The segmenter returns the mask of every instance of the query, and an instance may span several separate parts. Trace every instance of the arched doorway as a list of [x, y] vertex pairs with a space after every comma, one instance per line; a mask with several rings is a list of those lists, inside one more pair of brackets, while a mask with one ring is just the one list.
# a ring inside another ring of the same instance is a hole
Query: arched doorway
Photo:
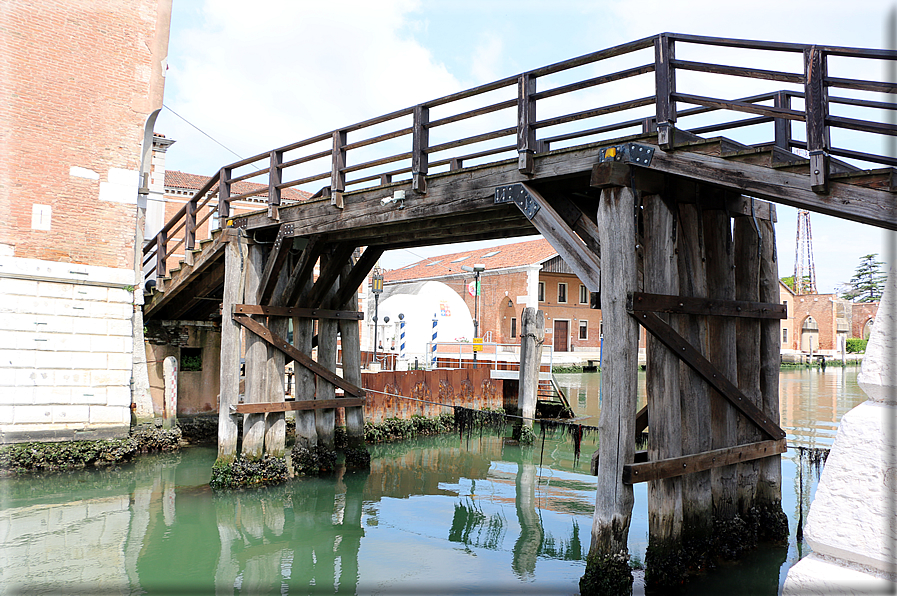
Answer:
[[812, 316], [808, 316], [804, 321], [801, 327], [801, 339], [800, 341], [801, 351], [808, 352], [817, 351], [819, 348], [819, 330], [817, 322], [813, 318]]
[[874, 318], [870, 318], [865, 322], [863, 329], [863, 338], [867, 340], [870, 338], [873, 329], [874, 323]]

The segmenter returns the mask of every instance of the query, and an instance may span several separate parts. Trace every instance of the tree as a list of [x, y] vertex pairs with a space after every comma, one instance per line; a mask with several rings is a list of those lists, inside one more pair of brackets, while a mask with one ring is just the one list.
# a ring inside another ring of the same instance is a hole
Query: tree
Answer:
[[862, 257], [853, 277], [845, 286], [841, 294], [842, 298], [856, 302], [872, 302], [880, 300], [886, 283], [886, 275], [881, 269], [883, 262], [876, 260], [877, 252]]

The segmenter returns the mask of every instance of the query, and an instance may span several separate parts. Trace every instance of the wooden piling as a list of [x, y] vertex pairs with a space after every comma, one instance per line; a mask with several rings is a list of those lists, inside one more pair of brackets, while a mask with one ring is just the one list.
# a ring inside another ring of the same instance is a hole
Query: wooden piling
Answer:
[[[337, 358], [337, 340], [338, 322], [332, 319], [323, 318], [318, 320], [318, 363], [329, 370], [335, 371]], [[331, 451], [335, 448], [335, 435], [334, 431], [335, 419], [335, 410], [331, 408], [315, 410], [315, 424], [319, 445]], [[330, 400], [335, 399], [335, 385], [320, 376], [316, 376], [316, 400]], [[336, 293], [335, 282], [331, 287], [326, 289], [323, 294], [323, 304], [329, 304]], [[321, 258], [321, 271], [325, 270], [332, 256], [325, 253]], [[317, 283], [321, 283], [321, 277]]]
[[[781, 505], [781, 455], [775, 455], [758, 461], [759, 473], [755, 505], [760, 515], [759, 526], [761, 536], [771, 540], [786, 540], [788, 533], [788, 522]], [[781, 354], [780, 324], [778, 319], [763, 319], [760, 323], [760, 387], [763, 411], [775, 421], [779, 421], [779, 381]], [[759, 277], [759, 298], [763, 303], [780, 303], [778, 266], [775, 242], [774, 222], [762, 219], [759, 223], [761, 235], [761, 255]]]
[[[591, 537], [590, 560], [583, 581], [607, 568], [620, 569], [614, 562], [628, 553], [627, 541], [633, 503], [633, 487], [622, 483], [623, 465], [632, 463], [634, 458], [634, 429], [637, 401], [637, 375], [638, 323], [627, 313], [627, 295], [636, 290], [637, 279], [635, 213], [634, 194], [628, 187], [603, 188], [597, 212], [597, 221], [602, 254], [601, 297], [606, 359], [603, 364], [603, 401], [599, 425], [600, 442], [597, 481], [598, 485]], [[625, 573], [631, 583], [631, 574]]]
[[[650, 430], [648, 441], [648, 458], [652, 461], [682, 456], [682, 446], [679, 359], [655, 337], [648, 335], [646, 355], [647, 363], [646, 378], [647, 402]], [[652, 578], [660, 583], [672, 573], [685, 573], [678, 570], [678, 554], [681, 549], [683, 504], [682, 499], [682, 477], [674, 477], [650, 482], [648, 486], [649, 544], [645, 562]], [[644, 214], [644, 292], [668, 295], [679, 295], [679, 266], [677, 256], [677, 212], [659, 194], [645, 197]], [[668, 323], [682, 315], [657, 314], [663, 321]]]
[[[267, 401], [267, 364], [268, 356], [266, 343], [254, 333], [246, 331], [245, 367], [246, 376], [244, 403], [259, 403]], [[260, 459], [263, 455], [265, 427], [265, 414], [244, 414], [243, 426], [242, 455], [244, 459], [255, 460]], [[246, 273], [245, 297], [255, 300], [264, 266], [263, 246], [258, 244], [249, 245]], [[253, 319], [266, 325], [266, 317], [256, 314]]]
[[[703, 223], [698, 203], [679, 203], [678, 235], [679, 296], [702, 298], [707, 298], [707, 281], [705, 264]], [[694, 369], [682, 362], [679, 367], [681, 399], [682, 427], [682, 454], [686, 455], [706, 452], [711, 449], [711, 430], [710, 389], [707, 383]], [[706, 551], [706, 545], [712, 533], [712, 500], [710, 470], [685, 475], [682, 480], [683, 524], [688, 535], [685, 540], [692, 544], [688, 551], [700, 558]], [[707, 316], [692, 314], [678, 317], [679, 334], [706, 357], [708, 353]], [[696, 560], [687, 562], [689, 566], [700, 567], [704, 561]]]
[[[267, 347], [267, 402], [284, 402], [286, 390], [285, 383], [285, 367], [286, 359], [284, 353], [268, 343]], [[270, 456], [279, 457], [285, 457], [285, 437], [286, 429], [285, 412], [270, 412], [265, 415], [265, 435], [264, 439], [265, 453]], [[269, 320], [269, 328], [272, 333], [284, 338], [288, 336], [290, 321], [288, 317], [272, 316]], [[280, 297], [283, 293], [289, 280], [289, 270], [285, 266], [281, 271], [274, 289], [273, 296]], [[272, 302], [272, 306], [282, 306], [282, 304], [276, 304]]]
[[[317, 444], [317, 434], [315, 422], [315, 413], [312, 409], [296, 412], [296, 447], [312, 450]], [[315, 320], [307, 317], [293, 317], [293, 324], [294, 333], [293, 344], [299, 351], [311, 357], [313, 349], [313, 341]], [[308, 368], [294, 363], [295, 389], [295, 397], [296, 401], [315, 400], [315, 376]], [[300, 292], [300, 300], [309, 293], [312, 287], [312, 281], [310, 277], [299, 283], [305, 286]]]
[[[759, 297], [759, 275], [760, 263], [758, 231], [749, 217], [738, 217], [734, 223], [735, 277], [736, 300], [757, 302]], [[738, 366], [737, 379], [738, 389], [757, 407], [762, 407], [762, 397], [760, 391], [760, 323], [758, 319], [748, 318], [739, 318], [736, 322], [736, 349]], [[737, 489], [737, 512], [743, 519], [748, 517], [754, 505], [754, 498], [758, 476], [758, 465], [756, 461], [739, 463]], [[752, 443], [761, 440], [760, 432], [750, 420], [740, 415], [737, 420], [737, 428], [738, 444]]]
[[[718, 209], [703, 211], [708, 298], [722, 300], [735, 300], [734, 251], [731, 229], [731, 220], [725, 211]], [[736, 344], [736, 322], [733, 317], [721, 316], [709, 316], [707, 329], [708, 343], [708, 358], [721, 374], [734, 381], [737, 377]], [[719, 522], [731, 521], [736, 513], [736, 465], [715, 467], [711, 471], [711, 483], [714, 521]], [[712, 390], [710, 406], [712, 449], [720, 449], [735, 445], [737, 440], [736, 420], [737, 412], [718, 392]]]
[[532, 429], [536, 406], [542, 350], [544, 339], [544, 312], [528, 306], [523, 312], [521, 318], [521, 342], [519, 392], [518, 397], [518, 408], [523, 419], [522, 426]]
[[242, 327], [230, 317], [234, 304], [240, 304], [243, 300], [243, 271], [244, 257], [239, 229], [228, 229], [221, 232], [229, 237], [224, 249], [225, 265], [221, 331], [220, 386], [217, 464], [230, 464], [235, 459], [238, 433], [237, 422], [238, 416], [230, 413], [230, 406], [238, 404], [239, 392]]
[[[341, 341], [343, 376], [347, 381], [357, 386], [362, 387], [361, 368], [360, 335], [358, 320], [342, 320], [338, 322]], [[363, 407], [349, 407], [345, 409], [347, 441], [347, 445], [350, 449], [364, 447], [364, 411]], [[354, 311], [358, 309], [358, 299], [357, 292], [352, 292], [351, 297], [343, 304], [335, 307], [348, 311]], [[352, 265], [350, 261], [343, 269], [340, 275], [340, 283], [341, 287], [347, 282], [352, 270]]]

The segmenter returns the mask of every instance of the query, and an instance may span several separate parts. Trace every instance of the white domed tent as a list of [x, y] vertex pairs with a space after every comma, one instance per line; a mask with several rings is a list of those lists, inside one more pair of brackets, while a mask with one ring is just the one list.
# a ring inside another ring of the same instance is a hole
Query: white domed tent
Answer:
[[[400, 349], [400, 314], [404, 315], [406, 355], [412, 361], [416, 356], [425, 362], [427, 354], [427, 343], [431, 341], [434, 316], [437, 321], [438, 341], [447, 342], [472, 341], [474, 329], [471, 313], [461, 296], [446, 284], [436, 281], [425, 281], [416, 283], [387, 286], [381, 296], [379, 308], [379, 341], [387, 351], [394, 345], [396, 354]], [[385, 317], [389, 317], [389, 323], [384, 323]]]

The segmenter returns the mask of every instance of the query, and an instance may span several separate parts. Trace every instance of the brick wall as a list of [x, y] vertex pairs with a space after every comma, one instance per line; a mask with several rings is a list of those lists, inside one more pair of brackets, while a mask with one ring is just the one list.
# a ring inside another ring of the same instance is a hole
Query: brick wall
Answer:
[[850, 337], [859, 338], [864, 338], [864, 330], [868, 321], [875, 318], [880, 302], [874, 302], [870, 303], [852, 303], [851, 330]]
[[0, 124], [0, 210], [0, 242], [13, 256], [121, 268], [132, 268], [139, 164], [144, 124], [149, 113], [161, 102], [162, 71], [167, 45], [169, 0], [113, 0], [89, 2], [6, 0], [0, 13]]

